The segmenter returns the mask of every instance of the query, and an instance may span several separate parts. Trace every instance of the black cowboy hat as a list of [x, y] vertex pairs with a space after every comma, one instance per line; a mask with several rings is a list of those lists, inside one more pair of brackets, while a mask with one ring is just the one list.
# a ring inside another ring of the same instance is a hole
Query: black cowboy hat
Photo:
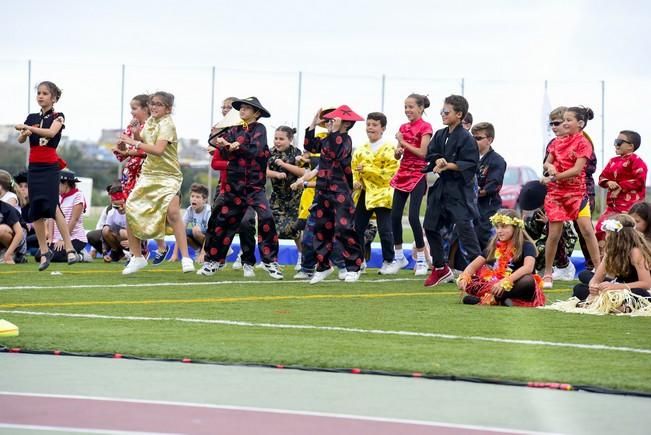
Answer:
[[251, 106], [260, 111], [261, 114], [260, 117], [265, 117], [267, 118], [271, 116], [269, 112], [262, 106], [257, 97], [252, 96], [244, 99], [239, 99], [232, 102], [232, 107], [237, 110], [239, 110], [242, 104], [246, 104]]
[[77, 183], [81, 181], [80, 180], [76, 178], [76, 176], [74, 172], [67, 170], [65, 170], [60, 172], [60, 181], [73, 182]]
[[545, 197], [547, 193], [547, 187], [537, 180], [533, 180], [522, 186], [518, 200], [519, 205], [522, 210], [529, 211], [541, 208], [544, 204]]
[[27, 182], [28, 180], [28, 176], [27, 171], [21, 171], [13, 177], [16, 184], [17, 183], [18, 184]]

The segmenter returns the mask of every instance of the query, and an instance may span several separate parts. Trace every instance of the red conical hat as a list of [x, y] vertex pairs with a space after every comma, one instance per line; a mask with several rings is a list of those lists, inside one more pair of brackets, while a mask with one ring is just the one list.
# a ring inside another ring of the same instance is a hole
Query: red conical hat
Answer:
[[339, 118], [343, 121], [363, 121], [364, 119], [359, 115], [354, 112], [348, 105], [342, 105], [333, 111], [322, 116], [325, 119], [330, 119]]

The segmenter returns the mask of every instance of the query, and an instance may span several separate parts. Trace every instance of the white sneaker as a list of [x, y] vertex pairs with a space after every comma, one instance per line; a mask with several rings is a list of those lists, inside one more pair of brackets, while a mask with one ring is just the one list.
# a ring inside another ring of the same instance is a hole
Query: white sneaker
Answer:
[[212, 275], [221, 269], [223, 265], [218, 262], [212, 261], [205, 261], [203, 265], [196, 273], [198, 275], [210, 276]]
[[298, 256], [296, 264], [294, 270], [298, 272], [299, 271], [301, 270], [302, 256], [302, 254], [300, 253], [298, 253]]
[[83, 250], [81, 256], [82, 254], [82, 262], [87, 262], [85, 263], [91, 262], [93, 261], [93, 257], [85, 250]]
[[[551, 279], [547, 279], [543, 278], [543, 289], [549, 289], [553, 288], [553, 278]], [[550, 278], [548, 275], [547, 278]]]
[[424, 276], [428, 275], [428, 268], [426, 263], [424, 262], [419, 261], [415, 263], [414, 271], [414, 275], [417, 276]]
[[255, 277], [255, 271], [253, 266], [248, 264], [242, 264], [243, 276], [246, 278], [250, 278]]
[[367, 264], [365, 260], [364, 260], [360, 267], [359, 272], [360, 274], [365, 273], [367, 268]]
[[402, 269], [408, 266], [409, 264], [409, 260], [405, 257], [404, 256], [400, 258], [396, 258], [396, 260], [395, 260], [398, 264], [400, 269]]
[[347, 272], [347, 269], [344, 268], [340, 268], [338, 272], [338, 279], [343, 281], [344, 280], [345, 280]]
[[307, 280], [312, 278], [314, 274], [314, 273], [302, 271], [300, 271], [294, 275], [293, 278], [293, 279], [298, 280]]
[[382, 267], [378, 270], [378, 274], [383, 275], [390, 275], [397, 274], [401, 268], [400, 269], [400, 264], [395, 260], [391, 262], [383, 262]]
[[334, 272], [334, 268], [330, 266], [330, 268], [323, 271], [316, 271], [312, 277], [309, 283], [310, 284], [315, 284], [322, 281], [326, 278], [332, 273]]
[[147, 266], [147, 261], [144, 257], [140, 256], [141, 257], [132, 257], [129, 262], [127, 266], [123, 270], [121, 274], [126, 275], [134, 273], [142, 269]]
[[233, 261], [232, 267], [233, 269], [238, 270], [243, 268], [243, 264], [241, 260], [241, 250], [234, 262]]
[[358, 281], [360, 274], [360, 272], [350, 271], [349, 270], [346, 274], [344, 281], [347, 282], [354, 282]]
[[576, 271], [575, 267], [571, 261], [570, 261], [567, 267], [563, 268], [554, 268], [552, 275], [553, 280], [570, 281], [574, 280], [575, 275]]
[[181, 260], [181, 264], [183, 273], [195, 272], [194, 264], [193, 260], [189, 257], [183, 257]]
[[279, 280], [283, 280], [283, 275], [279, 265], [276, 261], [271, 263], [263, 263], [263, 267], [267, 272], [271, 278]]

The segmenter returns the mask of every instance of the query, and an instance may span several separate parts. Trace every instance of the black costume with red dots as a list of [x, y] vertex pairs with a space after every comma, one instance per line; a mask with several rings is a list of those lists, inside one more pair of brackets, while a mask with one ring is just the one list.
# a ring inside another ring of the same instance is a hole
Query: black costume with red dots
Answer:
[[266, 127], [254, 121], [246, 126], [233, 127], [225, 136], [225, 140], [231, 143], [237, 141], [240, 145], [238, 149], [231, 151], [227, 148], [218, 149], [223, 158], [228, 161], [226, 183], [218, 205], [213, 209], [208, 225], [205, 243], [206, 260], [224, 263], [229, 248], [248, 207], [253, 208], [258, 216], [258, 245], [263, 263], [277, 262], [278, 252], [278, 237], [272, 213], [265, 195], [266, 171], [270, 153], [267, 143]]
[[335, 132], [322, 139], [315, 137], [315, 129], [306, 129], [305, 149], [313, 153], [320, 153], [319, 167], [316, 184], [316, 195], [313, 203], [315, 220], [314, 248], [316, 253], [318, 271], [323, 271], [330, 268], [330, 257], [335, 239], [338, 238], [343, 248], [343, 255], [348, 271], [358, 271], [363, 261], [362, 253], [357, 236], [353, 228], [355, 207], [352, 198], [352, 173], [351, 166], [352, 142], [348, 134]]

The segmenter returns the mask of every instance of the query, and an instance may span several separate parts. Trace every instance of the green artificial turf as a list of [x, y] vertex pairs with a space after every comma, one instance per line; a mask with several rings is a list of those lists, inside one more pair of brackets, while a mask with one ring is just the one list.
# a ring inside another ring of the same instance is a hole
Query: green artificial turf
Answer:
[[[578, 315], [535, 309], [474, 306], [463, 306], [452, 283], [427, 290], [408, 270], [395, 277], [403, 280], [382, 282], [375, 270], [370, 270], [356, 283], [345, 284], [334, 277], [314, 286], [292, 280], [293, 268], [286, 267], [284, 281], [272, 281], [263, 270], [256, 270], [256, 278], [247, 281], [229, 268], [209, 278], [180, 272], [179, 263], [146, 268], [143, 272], [124, 277], [120, 274], [122, 265], [96, 263], [70, 266], [54, 264], [46, 272], [36, 272], [36, 265], [0, 266], [0, 317], [20, 326], [20, 337], [0, 339], [0, 343], [8, 347], [90, 353], [103, 352], [148, 357], [202, 360], [230, 363], [253, 363], [330, 368], [352, 368], [523, 381], [557, 382], [651, 392], [651, 354], [607, 349], [591, 349], [472, 340], [469, 336], [651, 349], [650, 318]], [[57, 317], [20, 313], [14, 311], [115, 316], [121, 319]], [[196, 323], [173, 320], [178, 319], [210, 319], [249, 322], [258, 326]], [[263, 324], [355, 328], [363, 331], [273, 328]], [[454, 338], [370, 333], [366, 330], [399, 331], [454, 335]], [[547, 296], [551, 300], [569, 298], [571, 283], [563, 283]], [[46, 287], [37, 289], [5, 289], [19, 285]], [[164, 318], [168, 320], [129, 320], [122, 317]]]

